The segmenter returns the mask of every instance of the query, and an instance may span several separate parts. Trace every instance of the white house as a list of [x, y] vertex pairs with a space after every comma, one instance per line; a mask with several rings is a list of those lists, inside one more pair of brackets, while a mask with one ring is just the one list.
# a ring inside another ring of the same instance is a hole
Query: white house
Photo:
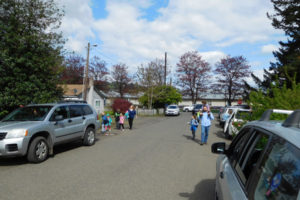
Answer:
[[[224, 96], [223, 94], [218, 94], [209, 93], [201, 95], [201, 98], [198, 99], [196, 103], [202, 104], [200, 103], [204, 100], [211, 106], [225, 106], [227, 105], [227, 101]], [[182, 102], [179, 103], [179, 106], [188, 106], [193, 105], [193, 103], [191, 97], [187, 96], [183, 96], [182, 98]], [[238, 104], [238, 99], [240, 98], [236, 98], [233, 102], [232, 100], [232, 104]]]
[[[104, 111], [104, 109], [106, 102], [107, 97], [106, 96], [103, 92], [98, 90], [94, 87], [93, 80], [91, 79], [89, 83], [87, 95], [87, 103], [91, 105], [96, 111], [99, 114]], [[64, 100], [83, 100], [83, 87], [85, 87], [81, 84], [66, 84], [64, 85], [58, 85], [63, 88], [64, 94], [63, 96]]]

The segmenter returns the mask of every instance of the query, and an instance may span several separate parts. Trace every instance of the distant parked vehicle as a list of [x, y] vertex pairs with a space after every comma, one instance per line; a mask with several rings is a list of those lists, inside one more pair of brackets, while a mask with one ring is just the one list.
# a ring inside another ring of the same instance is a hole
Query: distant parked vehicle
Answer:
[[183, 107], [183, 111], [186, 112], [192, 112], [192, 111], [194, 107], [194, 105], [190, 105], [192, 106], [187, 106]]
[[202, 104], [195, 104], [193, 109], [192, 112], [194, 114], [195, 114], [200, 110], [202, 109]]
[[180, 111], [178, 105], [169, 105], [166, 110], [165, 112], [165, 116], [171, 115], [175, 115], [176, 116], [180, 115]]
[[27, 156], [28, 161], [35, 163], [40, 163], [47, 159], [48, 155], [53, 153], [53, 147], [58, 144], [64, 143], [75, 140], [82, 140], [83, 144], [89, 146], [94, 144], [96, 131], [101, 126], [96, 111], [86, 103], [66, 103], [60, 102], [62, 103], [48, 104], [36, 104], [25, 106], [14, 111], [4, 118], [0, 123], [0, 157], [9, 156]]
[[[225, 107], [224, 111], [220, 114], [220, 119], [219, 124], [223, 129], [226, 121], [226, 116], [224, 120], [224, 115], [228, 115], [230, 110], [232, 110], [234, 114], [234, 112], [239, 108], [233, 107]], [[231, 115], [228, 117], [232, 117], [232, 113]]]
[[247, 109], [235, 109], [232, 114], [225, 122], [223, 131], [226, 138], [231, 138], [232, 136], [237, 134], [239, 129], [248, 121], [251, 115], [252, 111], [253, 110]]

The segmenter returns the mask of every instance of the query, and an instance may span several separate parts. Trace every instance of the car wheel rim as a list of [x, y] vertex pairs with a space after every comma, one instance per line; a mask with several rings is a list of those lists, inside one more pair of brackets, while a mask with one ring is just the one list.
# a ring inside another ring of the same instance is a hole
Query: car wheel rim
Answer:
[[45, 142], [44, 141], [40, 141], [37, 145], [36, 150], [36, 155], [39, 160], [42, 160], [46, 157], [47, 153], [47, 146]]
[[93, 131], [89, 131], [88, 134], [88, 141], [91, 145], [93, 143], [95, 138], [94, 133]]

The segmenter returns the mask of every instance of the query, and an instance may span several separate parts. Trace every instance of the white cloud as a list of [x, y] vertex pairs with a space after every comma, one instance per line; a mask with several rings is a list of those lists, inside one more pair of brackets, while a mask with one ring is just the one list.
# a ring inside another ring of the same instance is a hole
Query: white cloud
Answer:
[[262, 46], [261, 50], [263, 54], [264, 53], [272, 53], [272, 52], [277, 50], [279, 48], [275, 45], [271, 44], [267, 45]]
[[[266, 16], [266, 12], [272, 10], [272, 5], [269, 1], [253, 0], [242, 1], [234, 0], [215, 0], [211, 1], [201, 0], [170, 0], [168, 6], [158, 10], [159, 16], [155, 19], [148, 21], [145, 17], [145, 8], [149, 8], [153, 4], [154, 0], [110, 0], [106, 2], [107, 17], [103, 19], [94, 19], [91, 7], [91, 0], [60, 0], [60, 4], [66, 5], [66, 16], [63, 21], [62, 26], [62, 30], [68, 38], [67, 47], [78, 52], [84, 53], [86, 44], [89, 38], [97, 38], [102, 41], [100, 48], [102, 53], [118, 59], [114, 63], [125, 63], [134, 71], [135, 67], [142, 63], [148, 62], [156, 58], [164, 59], [164, 52], [168, 52], [168, 61], [170, 66], [174, 67], [182, 54], [188, 51], [199, 50], [205, 49], [205, 44], [213, 44], [212, 47], [225, 47], [238, 43], [246, 42], [253, 43], [259, 41], [268, 41], [273, 34], [279, 32], [272, 28], [270, 20]], [[199, 52], [209, 63], [213, 64], [226, 54], [220, 51]]]
[[218, 51], [211, 51], [209, 52], [200, 52], [200, 54], [203, 58], [206, 61], [212, 66], [210, 67], [214, 67], [215, 64], [221, 60], [221, 59], [226, 57], [227, 55], [225, 53]]
[[[264, 74], [264, 70], [262, 69], [256, 69], [258, 70], [253, 70], [253, 74], [259, 78], [261, 80], [265, 79], [264, 78], [263, 76]], [[245, 79], [245, 80], [250, 86], [255, 87], [257, 86], [254, 81], [252, 77], [251, 76]]]
[[85, 47], [87, 46], [88, 38], [93, 38], [96, 36], [93, 30], [93, 26], [94, 20], [92, 10], [90, 6], [91, 0], [57, 0], [58, 5], [64, 8], [65, 12], [65, 16], [62, 20], [62, 24], [60, 29], [67, 40], [66, 45], [67, 49], [75, 52], [82, 53], [86, 51]]

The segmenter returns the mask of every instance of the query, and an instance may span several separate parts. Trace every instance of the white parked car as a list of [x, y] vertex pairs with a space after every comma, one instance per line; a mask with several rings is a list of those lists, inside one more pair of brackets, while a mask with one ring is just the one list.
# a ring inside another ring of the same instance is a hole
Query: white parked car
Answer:
[[226, 138], [230, 138], [232, 135], [236, 135], [241, 127], [249, 120], [252, 110], [250, 109], [235, 109], [230, 117], [225, 121], [224, 128], [224, 134]]
[[166, 110], [165, 113], [166, 117], [168, 115], [176, 115], [176, 116], [180, 115], [180, 111], [178, 105], [169, 105]]
[[183, 111], [186, 112], [192, 112], [192, 111], [194, 107], [194, 105], [190, 105], [192, 106], [187, 106], [183, 107]]

